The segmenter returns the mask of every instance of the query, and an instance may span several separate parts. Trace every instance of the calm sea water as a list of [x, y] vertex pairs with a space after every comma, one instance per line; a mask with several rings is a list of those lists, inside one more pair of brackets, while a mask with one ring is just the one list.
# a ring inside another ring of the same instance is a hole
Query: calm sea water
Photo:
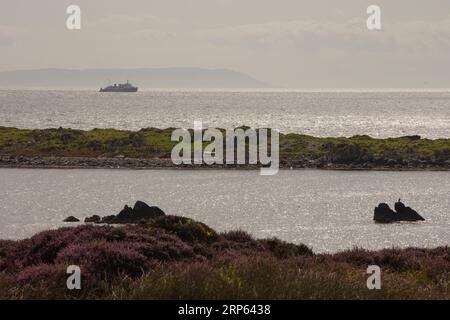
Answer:
[[[191, 217], [208, 224], [219, 231], [238, 229], [247, 231], [258, 237], [278, 237], [285, 240], [310, 245], [316, 252], [331, 252], [356, 246], [373, 249], [396, 246], [401, 247], [413, 246], [430, 247], [450, 244], [450, 196], [450, 172], [353, 172], [306, 170], [282, 171], [276, 176], [260, 176], [258, 171], [210, 170], [52, 170], [30, 169], [0, 169], [0, 238], [14, 239], [28, 237], [41, 230], [67, 225], [61, 222], [68, 214], [82, 218], [93, 214], [106, 215], [116, 213], [126, 204], [133, 204], [137, 199], [162, 208], [167, 213]], [[375, 224], [372, 220], [374, 207], [380, 202], [394, 203], [399, 197], [426, 217], [426, 222], [383, 225]]]
[[[76, 170], [0, 169], [0, 238], [18, 239], [30, 236], [39, 231], [64, 225], [61, 221], [70, 214], [81, 218], [95, 214], [106, 215], [118, 212], [124, 204], [142, 200], [159, 206], [169, 214], [189, 216], [204, 222], [219, 230], [243, 229], [259, 237], [276, 236], [285, 240], [309, 245], [319, 252], [340, 250], [357, 246], [373, 249], [395, 246], [403, 247], [410, 246], [433, 247], [440, 245], [450, 245], [450, 197], [450, 173], [422, 172], [350, 172], [302, 170], [284, 171], [273, 177], [260, 177], [257, 171], [102, 170]], [[202, 120], [210, 126], [229, 128], [244, 125], [256, 127], [267, 126], [286, 132], [295, 132], [321, 136], [349, 136], [360, 134], [382, 137], [418, 134], [428, 138], [450, 137], [450, 92], [307, 92], [285, 91], [150, 91], [133, 94], [105, 94], [87, 91], [66, 91], [0, 90], [0, 126], [13, 126], [24, 128], [68, 127], [82, 129], [100, 128], [139, 129], [143, 127], [192, 127], [194, 120]], [[399, 196], [426, 217], [426, 222], [379, 225], [372, 222], [373, 207], [380, 202], [393, 203]]]
[[284, 91], [163, 91], [150, 91], [133, 94], [114, 94], [89, 91], [14, 91], [2, 90], [0, 94], [0, 126], [14, 126], [22, 128], [44, 128], [61, 126], [82, 129], [100, 128], [139, 129], [143, 127], [192, 127], [194, 120], [202, 120], [210, 126], [229, 128], [244, 125], [255, 127], [266, 126], [279, 129], [283, 132], [294, 132], [320, 136], [350, 136], [358, 134], [366, 134], [376, 137], [388, 137], [417, 134], [431, 138], [450, 137], [450, 92], [306, 92]]

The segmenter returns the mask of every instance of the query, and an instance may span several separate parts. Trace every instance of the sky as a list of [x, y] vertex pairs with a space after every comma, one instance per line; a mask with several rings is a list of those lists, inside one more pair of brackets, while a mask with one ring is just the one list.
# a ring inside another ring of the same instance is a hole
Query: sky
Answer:
[[[246, 73], [275, 87], [300, 88], [450, 88], [450, 1], [446, 0], [246, 0], [57, 0], [0, 0], [0, 71], [21, 69], [58, 68], [86, 69], [93, 68], [186, 67], [224, 68]], [[374, 4], [381, 6], [382, 31], [371, 31], [366, 28], [367, 7]], [[66, 9], [71, 3], [81, 7], [81, 30], [68, 30], [66, 26]]]

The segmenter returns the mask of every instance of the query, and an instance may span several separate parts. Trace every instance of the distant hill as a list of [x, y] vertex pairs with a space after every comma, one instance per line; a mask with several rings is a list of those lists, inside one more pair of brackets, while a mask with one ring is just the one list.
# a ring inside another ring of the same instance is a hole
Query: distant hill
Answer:
[[60, 69], [46, 69], [10, 71], [0, 72], [0, 88], [63, 88], [72, 89], [87, 88], [98, 89], [108, 84], [124, 82], [128, 80], [135, 85], [143, 89], [148, 88], [258, 88], [267, 87], [267, 85], [245, 74], [229, 70], [223, 69], [181, 68], [139, 68], [137, 69], [90, 69], [82, 70]]

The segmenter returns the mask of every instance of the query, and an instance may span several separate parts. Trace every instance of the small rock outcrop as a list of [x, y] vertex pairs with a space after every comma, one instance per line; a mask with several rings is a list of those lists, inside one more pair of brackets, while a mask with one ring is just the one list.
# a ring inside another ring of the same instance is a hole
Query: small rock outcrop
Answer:
[[67, 217], [67, 218], [62, 221], [64, 222], [79, 222], [81, 221], [77, 218], [73, 216], [71, 216]]
[[419, 135], [410, 135], [401, 137], [400, 138], [408, 140], [413, 141], [421, 140], [421, 136]]
[[[90, 222], [110, 224], [118, 224], [137, 223], [145, 221], [166, 215], [159, 207], [146, 205], [146, 203], [141, 201], [137, 201], [132, 209], [127, 205], [116, 215], [105, 216], [101, 218], [98, 216], [94, 216], [86, 219], [84, 222]], [[91, 221], [85, 221], [90, 219]]]
[[115, 217], [119, 220], [137, 220], [154, 218], [165, 215], [165, 214], [160, 208], [153, 206], [152, 207], [141, 201], [137, 201], [132, 209], [131, 207], [125, 206], [124, 209]]
[[399, 201], [395, 203], [394, 207], [395, 211], [390, 208], [388, 204], [384, 203], [380, 203], [374, 210], [374, 221], [380, 223], [386, 223], [404, 221], [424, 221], [425, 219], [413, 209], [404, 205], [399, 198]]
[[101, 221], [101, 217], [97, 215], [94, 215], [90, 217], [86, 217], [84, 221], [86, 223], [99, 223]]

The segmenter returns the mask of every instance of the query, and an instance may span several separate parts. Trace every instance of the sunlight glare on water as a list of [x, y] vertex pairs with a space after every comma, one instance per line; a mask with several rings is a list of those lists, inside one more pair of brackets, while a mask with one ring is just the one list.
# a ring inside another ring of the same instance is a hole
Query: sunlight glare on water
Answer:
[[[258, 171], [209, 170], [104, 170], [0, 169], [0, 220], [0, 239], [14, 239], [28, 237], [39, 231], [66, 225], [60, 222], [70, 214], [82, 219], [93, 214], [103, 215], [117, 214], [125, 204], [133, 205], [136, 200], [143, 200], [162, 209], [168, 214], [188, 216], [203, 222], [220, 231], [242, 229], [258, 237], [276, 237], [297, 243], [305, 243], [318, 252], [331, 252], [356, 247], [375, 249], [395, 246], [402, 247], [412, 246], [431, 247], [450, 244], [450, 220], [449, 209], [450, 172], [355, 172], [304, 170], [281, 170], [278, 175], [268, 177], [260, 176]], [[373, 209], [379, 202], [387, 202], [392, 206], [399, 197], [425, 217], [426, 222], [382, 225], [373, 223]]]

